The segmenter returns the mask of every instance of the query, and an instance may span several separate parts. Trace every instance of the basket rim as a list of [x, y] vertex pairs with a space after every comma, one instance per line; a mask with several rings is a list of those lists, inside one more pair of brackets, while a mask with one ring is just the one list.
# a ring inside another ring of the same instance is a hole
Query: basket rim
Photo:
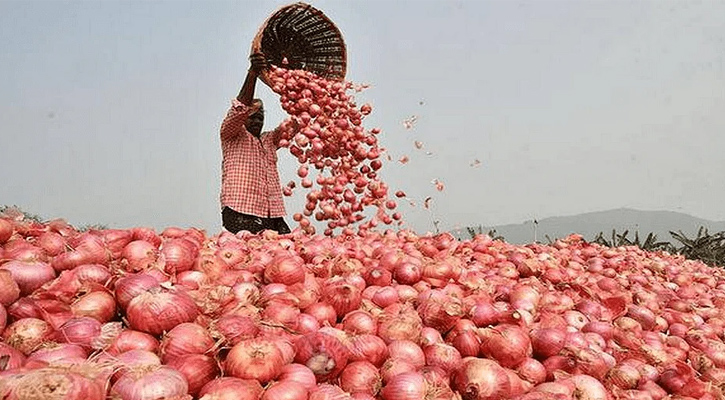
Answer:
[[[347, 70], [347, 50], [342, 33], [335, 23], [323, 12], [310, 4], [303, 2], [297, 2], [279, 7], [267, 17], [258, 30], [252, 42], [250, 51], [250, 55], [261, 51], [261, 44], [264, 33], [270, 21], [283, 11], [292, 8], [303, 7], [323, 19], [340, 39], [341, 45], [342, 67], [341, 76], [336, 76], [328, 77], [328, 79], [337, 80], [344, 80]], [[272, 86], [269, 68], [260, 72], [259, 77], [267, 86]]]

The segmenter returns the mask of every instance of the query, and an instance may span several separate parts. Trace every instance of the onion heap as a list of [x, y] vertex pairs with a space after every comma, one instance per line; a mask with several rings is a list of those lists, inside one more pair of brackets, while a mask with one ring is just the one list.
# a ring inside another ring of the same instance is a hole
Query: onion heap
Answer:
[[[222, 232], [212, 237], [197, 229], [168, 228], [159, 233], [147, 228], [80, 231], [66, 224], [29, 222], [5, 218], [0, 269], [0, 397], [10, 399], [159, 399], [465, 399], [717, 399], [725, 397], [725, 279], [722, 270], [666, 252], [650, 253], [636, 247], [606, 248], [573, 235], [548, 245], [536, 244], [517, 246], [482, 235], [460, 242], [447, 233], [421, 236], [409, 231], [368, 231], [354, 237], [310, 235], [297, 228], [289, 235]], [[63, 246], [46, 246], [49, 234]], [[67, 262], [70, 253], [79, 263]]]

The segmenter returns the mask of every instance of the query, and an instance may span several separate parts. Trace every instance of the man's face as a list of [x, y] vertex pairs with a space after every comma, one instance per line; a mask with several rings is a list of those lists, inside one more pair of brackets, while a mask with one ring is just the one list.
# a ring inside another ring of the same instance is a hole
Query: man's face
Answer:
[[250, 115], [248, 119], [246, 124], [246, 128], [248, 132], [257, 137], [260, 135], [263, 127], [264, 117], [264, 110], [261, 106], [254, 114]]

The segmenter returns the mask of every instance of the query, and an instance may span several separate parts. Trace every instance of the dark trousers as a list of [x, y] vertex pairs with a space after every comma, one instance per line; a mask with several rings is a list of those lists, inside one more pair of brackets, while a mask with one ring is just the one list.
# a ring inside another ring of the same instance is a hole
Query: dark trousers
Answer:
[[264, 230], [272, 230], [282, 234], [290, 233], [290, 229], [283, 217], [269, 218], [264, 218], [238, 212], [230, 208], [225, 206], [222, 211], [222, 219], [223, 227], [230, 232], [235, 234], [243, 230], [256, 234]]

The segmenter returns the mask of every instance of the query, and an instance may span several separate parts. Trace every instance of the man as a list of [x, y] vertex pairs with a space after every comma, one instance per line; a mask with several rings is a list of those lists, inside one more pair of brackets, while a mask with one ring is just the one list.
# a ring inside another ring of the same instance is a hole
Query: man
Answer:
[[222, 153], [222, 180], [221, 191], [222, 221], [224, 228], [233, 233], [245, 230], [255, 234], [267, 229], [276, 231], [282, 234], [291, 232], [284, 219], [285, 212], [279, 175], [277, 169], [277, 152], [281, 136], [280, 127], [270, 132], [262, 132], [264, 117], [263, 101], [253, 98], [257, 79], [261, 71], [268, 66], [263, 55], [255, 54], [250, 57], [251, 65], [243, 85], [236, 99], [232, 99], [232, 105], [223, 122], [220, 130]]

